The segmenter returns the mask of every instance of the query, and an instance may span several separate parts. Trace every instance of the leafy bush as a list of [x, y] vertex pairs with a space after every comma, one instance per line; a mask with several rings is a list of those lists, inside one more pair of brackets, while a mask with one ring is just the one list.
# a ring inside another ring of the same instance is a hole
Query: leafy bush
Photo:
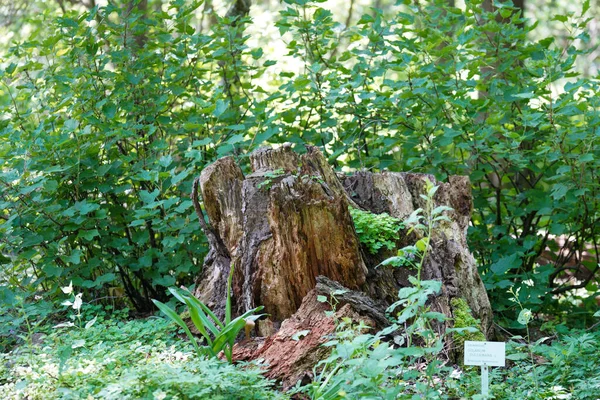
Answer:
[[[429, 172], [442, 179], [453, 173], [471, 177], [475, 204], [470, 239], [494, 305], [510, 323], [516, 317], [505, 295], [508, 287], [520, 288], [521, 301], [535, 312], [552, 300], [553, 296], [578, 287], [597, 292], [600, 184], [597, 175], [600, 159], [598, 142], [600, 89], [597, 79], [581, 77], [572, 67], [582, 53], [576, 42], [588, 42], [585, 14], [557, 16], [567, 26], [565, 43], [549, 38], [532, 42], [526, 39], [534, 27], [521, 19], [508, 2], [497, 2], [491, 13], [482, 10], [481, 0], [467, 0], [463, 8], [447, 7], [447, 1], [400, 2], [397, 13], [387, 18], [379, 9], [363, 16], [352, 26], [344, 27], [317, 1], [286, 0], [277, 25], [282, 35], [293, 35], [286, 47], [298, 70], [283, 64], [276, 78], [264, 78], [273, 64], [259, 47], [251, 49], [244, 34], [249, 18], [218, 18], [209, 33], [195, 30], [191, 24], [199, 4], [172, 0], [162, 12], [148, 14], [111, 4], [80, 14], [69, 12], [54, 20], [40, 14], [41, 23], [24, 42], [12, 45], [2, 71], [0, 135], [0, 261], [6, 271], [2, 285], [13, 288], [27, 276], [35, 290], [56, 296], [58, 285], [72, 280], [98, 298], [111, 288], [121, 286], [136, 310], [152, 309], [151, 298], [165, 299], [165, 287], [189, 283], [188, 276], [197, 273], [206, 250], [204, 239], [196, 232], [190, 201], [185, 199], [195, 173], [218, 156], [233, 155], [244, 161], [248, 151], [264, 143], [317, 144], [339, 168]], [[545, 248], [562, 255], [548, 265], [536, 264]], [[577, 255], [578, 265], [568, 265], [568, 253]]]
[[[186, 199], [196, 172], [216, 156], [230, 153], [241, 139], [245, 121], [257, 122], [244, 110], [242, 96], [224, 93], [218, 81], [241, 75], [244, 82], [250, 72], [259, 73], [261, 69], [240, 64], [238, 58], [248, 53], [243, 44], [246, 39], [237, 34], [248, 21], [239, 21], [234, 26], [226, 18], [212, 34], [196, 33], [189, 25], [191, 16], [200, 4], [172, 1], [167, 12], [154, 13], [144, 17], [136, 7], [129, 11], [112, 3], [81, 14], [70, 12], [58, 18], [48, 20], [23, 43], [14, 44], [7, 56], [12, 63], [0, 71], [3, 87], [2, 117], [0, 124], [0, 249], [3, 272], [0, 283], [12, 287], [26, 276], [34, 276], [31, 285], [49, 295], [58, 295], [58, 287], [71, 281], [97, 297], [111, 295], [110, 288], [120, 285], [137, 311], [147, 311], [153, 308], [150, 298], [165, 299], [165, 287], [190, 282], [190, 274], [198, 273], [206, 249], [205, 238], [198, 234], [190, 199]], [[238, 55], [229, 51], [231, 46], [241, 49]]]
[[[584, 15], [558, 16], [566, 25], [566, 41], [560, 44], [551, 37], [531, 43], [526, 37], [535, 27], [521, 19], [509, 2], [496, 2], [492, 12], [483, 12], [480, 1], [466, 1], [464, 8], [446, 7], [444, 0], [425, 2], [405, 2], [398, 14], [386, 19], [379, 10], [361, 17], [355, 26], [343, 28], [327, 10], [311, 2], [290, 1], [278, 24], [281, 32], [290, 32], [299, 39], [289, 42], [290, 53], [305, 62], [306, 70], [281, 87], [288, 95], [286, 104], [301, 121], [283, 119], [281, 124], [291, 137], [299, 136], [302, 140], [330, 145], [330, 160], [352, 167], [429, 172], [444, 180], [450, 174], [468, 175], [472, 180], [475, 210], [469, 236], [496, 309], [510, 319], [516, 319], [505, 295], [510, 286], [520, 287], [522, 299], [531, 309], [540, 310], [542, 302], [551, 300], [550, 293], [561, 293], [576, 287], [585, 287], [592, 293], [597, 290], [597, 238], [599, 233], [600, 185], [597, 175], [600, 157], [597, 133], [600, 126], [598, 80], [581, 77], [572, 67], [582, 52], [575, 43], [588, 40]], [[571, 268], [564, 256], [549, 265], [535, 264], [546, 247], [559, 254], [555, 236], [566, 237], [562, 252], [581, 254], [587, 246], [593, 258]], [[567, 283], [573, 275], [586, 277], [576, 284]], [[583, 11], [589, 8], [589, 2], [584, 2]]]

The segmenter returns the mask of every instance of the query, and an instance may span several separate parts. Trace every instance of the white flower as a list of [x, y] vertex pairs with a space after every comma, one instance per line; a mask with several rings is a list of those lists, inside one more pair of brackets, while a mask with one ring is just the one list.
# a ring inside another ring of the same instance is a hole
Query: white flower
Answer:
[[82, 304], [82, 293], [80, 293], [76, 295], [75, 300], [72, 305], [73, 309], [78, 310], [81, 308]]
[[73, 290], [72, 281], [71, 280], [69, 286], [65, 287], [61, 287], [61, 290], [64, 292], [62, 293], [69, 294], [73, 292]]
[[451, 378], [456, 379], [460, 379], [461, 375], [462, 377], [462, 372], [458, 370], [454, 369], [453, 369], [450, 375]]
[[75, 326], [74, 323], [70, 322], [65, 322], [67, 323], [60, 323], [54, 326], [54, 328], [58, 328], [69, 327]]
[[156, 390], [158, 391], [153, 392], [154, 399], [157, 400], [162, 400], [166, 398], [168, 394], [161, 390]]
[[70, 301], [68, 300], [63, 302], [62, 301], [61, 305], [67, 306], [71, 306], [74, 304]]

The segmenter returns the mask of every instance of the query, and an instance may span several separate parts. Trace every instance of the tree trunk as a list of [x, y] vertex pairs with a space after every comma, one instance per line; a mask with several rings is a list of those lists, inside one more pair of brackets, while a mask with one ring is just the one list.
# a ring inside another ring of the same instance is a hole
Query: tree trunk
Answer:
[[[348, 176], [337, 175], [317, 148], [309, 145], [305, 154], [300, 155], [292, 151], [291, 146], [285, 145], [276, 149], [261, 148], [250, 155], [252, 173], [246, 176], [231, 157], [222, 158], [204, 169], [199, 178], [205, 210], [210, 223], [205, 222], [199, 209], [202, 227], [208, 237], [211, 249], [198, 282], [196, 294], [220, 315], [224, 313], [226, 282], [230, 264], [234, 265], [233, 301], [238, 314], [262, 304], [270, 318], [258, 322], [258, 335], [271, 336], [285, 320], [293, 316], [304, 302], [315, 302], [308, 297], [341, 287], [351, 290], [340, 297], [340, 301], [379, 326], [385, 326], [385, 309], [396, 299], [399, 288], [409, 286], [408, 275], [414, 272], [405, 268], [375, 267], [390, 254], [383, 252], [374, 256], [361, 247], [348, 207], [356, 207], [376, 213], [386, 212], [402, 220], [425, 202], [419, 196], [423, 193], [426, 178], [440, 186], [434, 199], [436, 205], [448, 205], [454, 209], [446, 213], [452, 221], [434, 233], [430, 254], [424, 264], [422, 279], [435, 279], [443, 282], [442, 293], [431, 301], [431, 308], [452, 317], [450, 300], [455, 297], [464, 297], [475, 317], [481, 320], [484, 334], [490, 335], [493, 314], [473, 257], [467, 248], [466, 233], [472, 206], [469, 178], [452, 176], [447, 184], [436, 182], [433, 176], [404, 173], [377, 173], [361, 172]], [[398, 239], [399, 246], [414, 244], [414, 236], [402, 234]], [[440, 330], [452, 325], [449, 320]]]

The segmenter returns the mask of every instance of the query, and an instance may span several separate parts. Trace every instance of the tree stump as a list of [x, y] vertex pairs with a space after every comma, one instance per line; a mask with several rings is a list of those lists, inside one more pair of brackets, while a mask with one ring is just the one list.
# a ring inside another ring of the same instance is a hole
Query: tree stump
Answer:
[[[305, 154], [296, 154], [288, 144], [278, 148], [261, 148], [250, 155], [252, 173], [245, 176], [232, 157], [222, 158], [204, 169], [195, 183], [193, 197], [202, 228], [209, 240], [210, 248], [195, 294], [220, 316], [224, 314], [227, 275], [232, 264], [234, 268], [233, 302], [238, 314], [262, 304], [270, 318], [258, 322], [258, 335], [272, 336], [285, 320], [293, 316], [300, 308], [307, 294], [314, 295], [319, 276], [352, 291], [355, 300], [346, 302], [354, 311], [379, 325], [384, 325], [386, 307], [396, 300], [399, 288], [409, 285], [408, 276], [414, 272], [407, 269], [386, 267], [375, 268], [389, 253], [371, 255], [360, 245], [349, 210], [350, 206], [376, 213], [385, 212], [402, 220], [424, 204], [419, 195], [423, 193], [426, 178], [440, 186], [434, 198], [435, 204], [453, 207], [446, 215], [452, 220], [436, 231], [431, 241], [432, 248], [422, 270], [422, 279], [436, 279], [442, 281], [442, 293], [430, 302], [433, 309], [452, 317], [450, 300], [455, 297], [464, 298], [476, 317], [481, 320], [484, 334], [490, 335], [492, 312], [485, 289], [477, 271], [474, 259], [467, 247], [466, 232], [472, 207], [472, 200], [469, 179], [452, 175], [447, 183], [436, 182], [433, 176], [405, 173], [381, 173], [359, 172], [349, 176], [337, 175], [317, 147], [308, 146]], [[196, 194], [199, 183], [208, 220], [204, 219]], [[415, 238], [402, 234], [398, 239], [398, 246], [414, 244]], [[314, 306], [305, 306], [303, 312], [319, 309]], [[440, 330], [451, 325], [451, 319]]]

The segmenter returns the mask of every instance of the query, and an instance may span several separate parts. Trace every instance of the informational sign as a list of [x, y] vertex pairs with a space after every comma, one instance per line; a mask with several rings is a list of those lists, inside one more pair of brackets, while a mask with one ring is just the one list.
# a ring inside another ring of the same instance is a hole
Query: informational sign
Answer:
[[505, 342], [468, 341], [464, 341], [464, 365], [479, 366], [496, 366], [505, 367]]
[[505, 342], [466, 341], [464, 341], [464, 365], [481, 366], [481, 393], [486, 399], [489, 394], [489, 366], [496, 366], [505, 367]]

